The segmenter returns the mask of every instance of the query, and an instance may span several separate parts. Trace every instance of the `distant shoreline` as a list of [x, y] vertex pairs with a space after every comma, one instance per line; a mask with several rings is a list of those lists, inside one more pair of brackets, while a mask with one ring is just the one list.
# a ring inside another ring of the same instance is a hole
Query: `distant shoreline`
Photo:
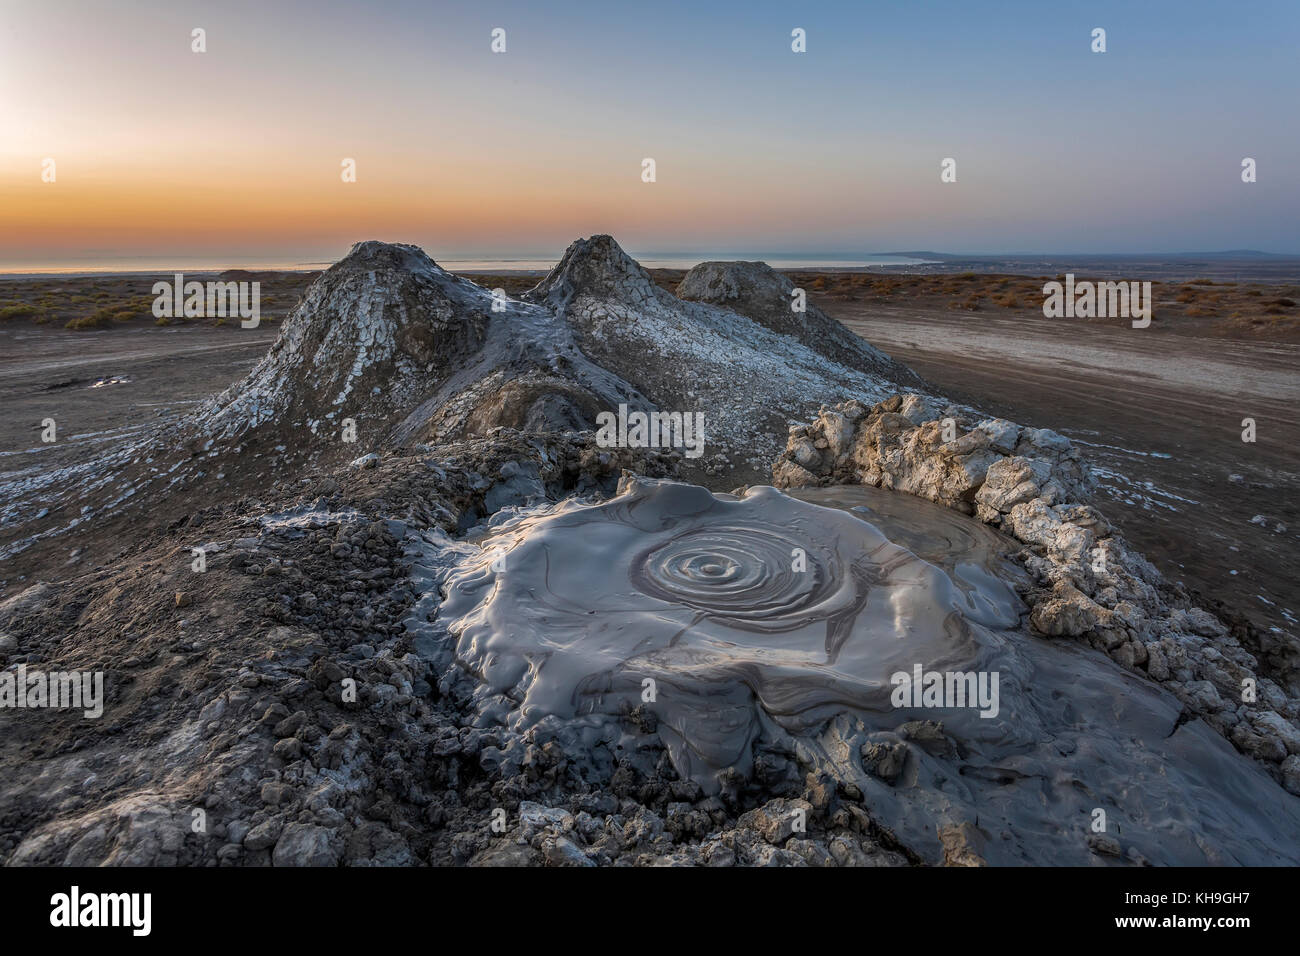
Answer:
[[[959, 257], [934, 252], [935, 259], [882, 254], [857, 256], [839, 255], [803, 259], [774, 255], [767, 258], [754, 254], [721, 253], [716, 255], [685, 256], [681, 255], [647, 256], [638, 261], [649, 270], [686, 271], [701, 262], [740, 259], [765, 262], [782, 272], [906, 275], [984, 274], [1050, 276], [1072, 272], [1078, 275], [1166, 281], [1209, 279], [1244, 282], [1300, 282], [1300, 256], [1220, 254], [1164, 256], [1155, 255], [1024, 255]], [[47, 280], [109, 278], [170, 277], [178, 272], [198, 277], [237, 272], [256, 274], [314, 273], [329, 268], [331, 262], [226, 265], [204, 264], [160, 264], [155, 268], [94, 269], [74, 270], [30, 268], [23, 271], [0, 269], [0, 280]], [[441, 267], [455, 274], [514, 276], [544, 276], [556, 264], [548, 259], [511, 258], [501, 259], [435, 259]]]

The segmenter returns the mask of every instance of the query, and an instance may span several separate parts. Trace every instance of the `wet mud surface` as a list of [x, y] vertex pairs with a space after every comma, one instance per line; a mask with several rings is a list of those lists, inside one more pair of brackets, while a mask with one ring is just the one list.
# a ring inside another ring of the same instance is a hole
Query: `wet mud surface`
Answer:
[[[819, 506], [759, 486], [738, 499], [686, 484], [640, 480], [607, 502], [524, 510], [503, 521], [440, 580], [444, 598], [417, 645], [492, 727], [553, 735], [571, 755], [601, 746], [634, 749], [620, 719], [653, 708], [653, 726], [679, 773], [709, 793], [719, 791], [731, 769], [748, 775], [755, 747], [788, 747], [817, 769], [864, 793], [878, 821], [924, 856], [942, 857], [937, 830], [979, 820], [982, 856], [991, 863], [1089, 863], [1088, 825], [1099, 808], [1120, 828], [1131, 860], [1170, 864], [1295, 863], [1300, 808], [1251, 762], [1198, 720], [1181, 722], [1179, 700], [1095, 652], [1031, 634], [998, 535], [972, 520], [925, 502], [897, 504], [887, 492], [844, 487], [803, 493]], [[899, 674], [973, 675], [964, 696], [899, 695]], [[892, 528], [916, 550], [890, 540], [883, 529]]]

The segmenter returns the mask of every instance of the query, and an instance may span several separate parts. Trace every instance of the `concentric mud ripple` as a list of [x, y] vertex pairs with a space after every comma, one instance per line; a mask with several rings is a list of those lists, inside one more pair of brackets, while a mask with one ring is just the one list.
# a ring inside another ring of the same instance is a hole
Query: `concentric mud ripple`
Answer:
[[765, 631], [782, 631], [828, 615], [827, 601], [833, 601], [842, 572], [837, 554], [819, 549], [805, 555], [797, 566], [789, 533], [778, 527], [713, 523], [703, 527], [694, 527], [634, 558], [628, 580], [642, 593], [699, 610], [732, 626]]
[[[1300, 862], [1300, 807], [1275, 782], [1199, 721], [1183, 721], [1177, 699], [1094, 651], [1038, 638], [1024, 629], [1005, 538], [953, 512], [868, 489], [809, 495], [835, 507], [821, 507], [760, 486], [738, 499], [679, 483], [630, 480], [616, 497], [598, 505], [572, 502], [518, 512], [477, 542], [445, 542], [426, 553], [430, 579], [439, 583], [407, 625], [441, 677], [440, 689], [476, 707], [481, 725], [503, 727], [508, 737], [491, 759], [505, 769], [522, 761], [528, 741], [557, 740], [574, 762], [599, 779], [625, 760], [655, 774], [652, 739], [666, 747], [676, 771], [711, 792], [755, 777], [755, 755], [763, 753], [765, 787], [781, 772], [796, 793], [808, 768], [829, 773], [868, 807], [873, 818], [930, 862], [943, 862], [952, 828], [987, 862], [1090, 863], [1119, 846], [1119, 860], [1190, 864]], [[891, 677], [916, 670], [997, 677], [997, 706], [894, 696]], [[1098, 808], [1111, 820], [1107, 843], [1091, 830]]]
[[[605, 505], [567, 507], [510, 521], [485, 543], [483, 555], [449, 577], [443, 613], [457, 639], [457, 661], [492, 689], [518, 702], [511, 722], [519, 729], [547, 717], [626, 713], [643, 702], [652, 703], [659, 722], [677, 733], [672, 750], [678, 769], [713, 787], [716, 772], [746, 761], [743, 753], [763, 717], [800, 732], [838, 708], [888, 709], [891, 674], [921, 661], [957, 667], [974, 659], [970, 617], [1015, 624], [1021, 605], [1012, 590], [997, 580], [975, 601], [936, 567], [888, 541], [875, 527], [840, 511], [806, 505], [769, 488], [754, 489], [743, 501], [716, 497], [703, 488], [672, 483], [639, 482]], [[720, 719], [728, 742], [717, 740]]]
[[[915, 496], [863, 485], [791, 488], [784, 492], [801, 501], [846, 511], [873, 525], [891, 541], [946, 572], [975, 606], [981, 606], [987, 594], [999, 595], [1006, 584], [1025, 585], [1030, 580], [1020, 567], [1007, 559], [1022, 546], [984, 524], [938, 504]], [[1000, 611], [994, 606], [983, 619], [992, 626], [999, 626]]]

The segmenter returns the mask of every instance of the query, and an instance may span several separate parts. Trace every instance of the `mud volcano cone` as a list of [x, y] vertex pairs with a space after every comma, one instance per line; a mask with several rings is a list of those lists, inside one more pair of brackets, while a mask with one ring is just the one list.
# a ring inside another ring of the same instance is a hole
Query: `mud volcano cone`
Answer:
[[680, 299], [711, 304], [735, 311], [776, 332], [788, 336], [850, 368], [881, 374], [902, 385], [919, 385], [922, 381], [919, 376], [854, 334], [815, 305], [805, 300], [803, 311], [795, 311], [795, 283], [763, 262], [741, 261], [712, 261], [699, 264], [689, 271], [675, 291]]
[[416, 246], [363, 241], [313, 283], [285, 323], [279, 338], [249, 376], [220, 395], [202, 422], [215, 437], [229, 439], [255, 430], [263, 441], [269, 436], [300, 444], [315, 438], [334, 439], [344, 419], [352, 419], [362, 431], [381, 432], [434, 391], [483, 344], [491, 313], [492, 293], [446, 272]]

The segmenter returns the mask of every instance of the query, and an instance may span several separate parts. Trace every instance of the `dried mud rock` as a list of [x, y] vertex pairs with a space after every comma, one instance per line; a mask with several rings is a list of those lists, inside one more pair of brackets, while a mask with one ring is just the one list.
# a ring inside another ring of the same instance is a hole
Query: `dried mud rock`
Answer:
[[[737, 471], [745, 481], [762, 477], [790, 421], [817, 408], [809, 396], [880, 397], [895, 389], [895, 378], [913, 385], [916, 377], [815, 309], [809, 311], [806, 322], [778, 323], [771, 317], [789, 309], [788, 281], [774, 274], [743, 285], [743, 297], [719, 303], [685, 301], [664, 290], [608, 236], [597, 236], [573, 243], [553, 271], [522, 298], [552, 310], [573, 330], [584, 355], [630, 384], [660, 409], [703, 412], [712, 473]], [[683, 292], [700, 285], [692, 280]]]
[[762, 262], [715, 261], [698, 264], [686, 274], [676, 291], [677, 298], [724, 307], [752, 319], [772, 331], [788, 336], [850, 368], [874, 372], [905, 386], [917, 387], [923, 384], [919, 376], [866, 342], [811, 303], [805, 303], [805, 312], [795, 312], [792, 307], [795, 287], [791, 280]]
[[1022, 559], [1038, 585], [1027, 593], [1032, 625], [1044, 636], [1081, 638], [1125, 666], [1169, 687], [1189, 713], [1201, 718], [1245, 752], [1265, 762], [1277, 780], [1283, 779], [1282, 762], [1296, 753], [1296, 728], [1300, 723], [1300, 690], [1285, 674], [1271, 671], [1216, 616], [1194, 605], [1180, 588], [1169, 585], [1152, 565], [1125, 543], [1091, 502], [1093, 479], [1086, 463], [1068, 439], [1054, 432], [983, 417], [972, 409], [914, 394], [897, 394], [871, 407], [855, 400], [823, 408], [811, 423], [790, 428], [786, 450], [773, 464], [773, 484], [785, 488], [859, 483], [907, 492], [974, 516], [1024, 544]]
[[689, 464], [697, 480], [763, 478], [790, 421], [816, 413], [817, 398], [883, 397], [895, 388], [892, 377], [912, 383], [914, 376], [855, 337], [815, 310], [788, 334], [766, 315], [789, 304], [781, 281], [745, 285], [745, 295], [727, 308], [681, 300], [659, 287], [608, 235], [573, 242], [556, 268], [521, 299], [507, 298], [447, 272], [415, 246], [365, 241], [316, 279], [284, 322], [276, 342], [252, 372], [191, 414], [151, 426], [94, 459], [59, 471], [0, 478], [0, 561], [77, 529], [78, 535], [107, 521], [136, 521], [182, 509], [190, 496], [255, 494], [269, 483], [293, 481], [303, 469], [333, 467], [365, 456], [484, 436], [497, 427], [552, 433], [593, 431], [600, 413], [628, 409], [704, 415], [704, 456]]

